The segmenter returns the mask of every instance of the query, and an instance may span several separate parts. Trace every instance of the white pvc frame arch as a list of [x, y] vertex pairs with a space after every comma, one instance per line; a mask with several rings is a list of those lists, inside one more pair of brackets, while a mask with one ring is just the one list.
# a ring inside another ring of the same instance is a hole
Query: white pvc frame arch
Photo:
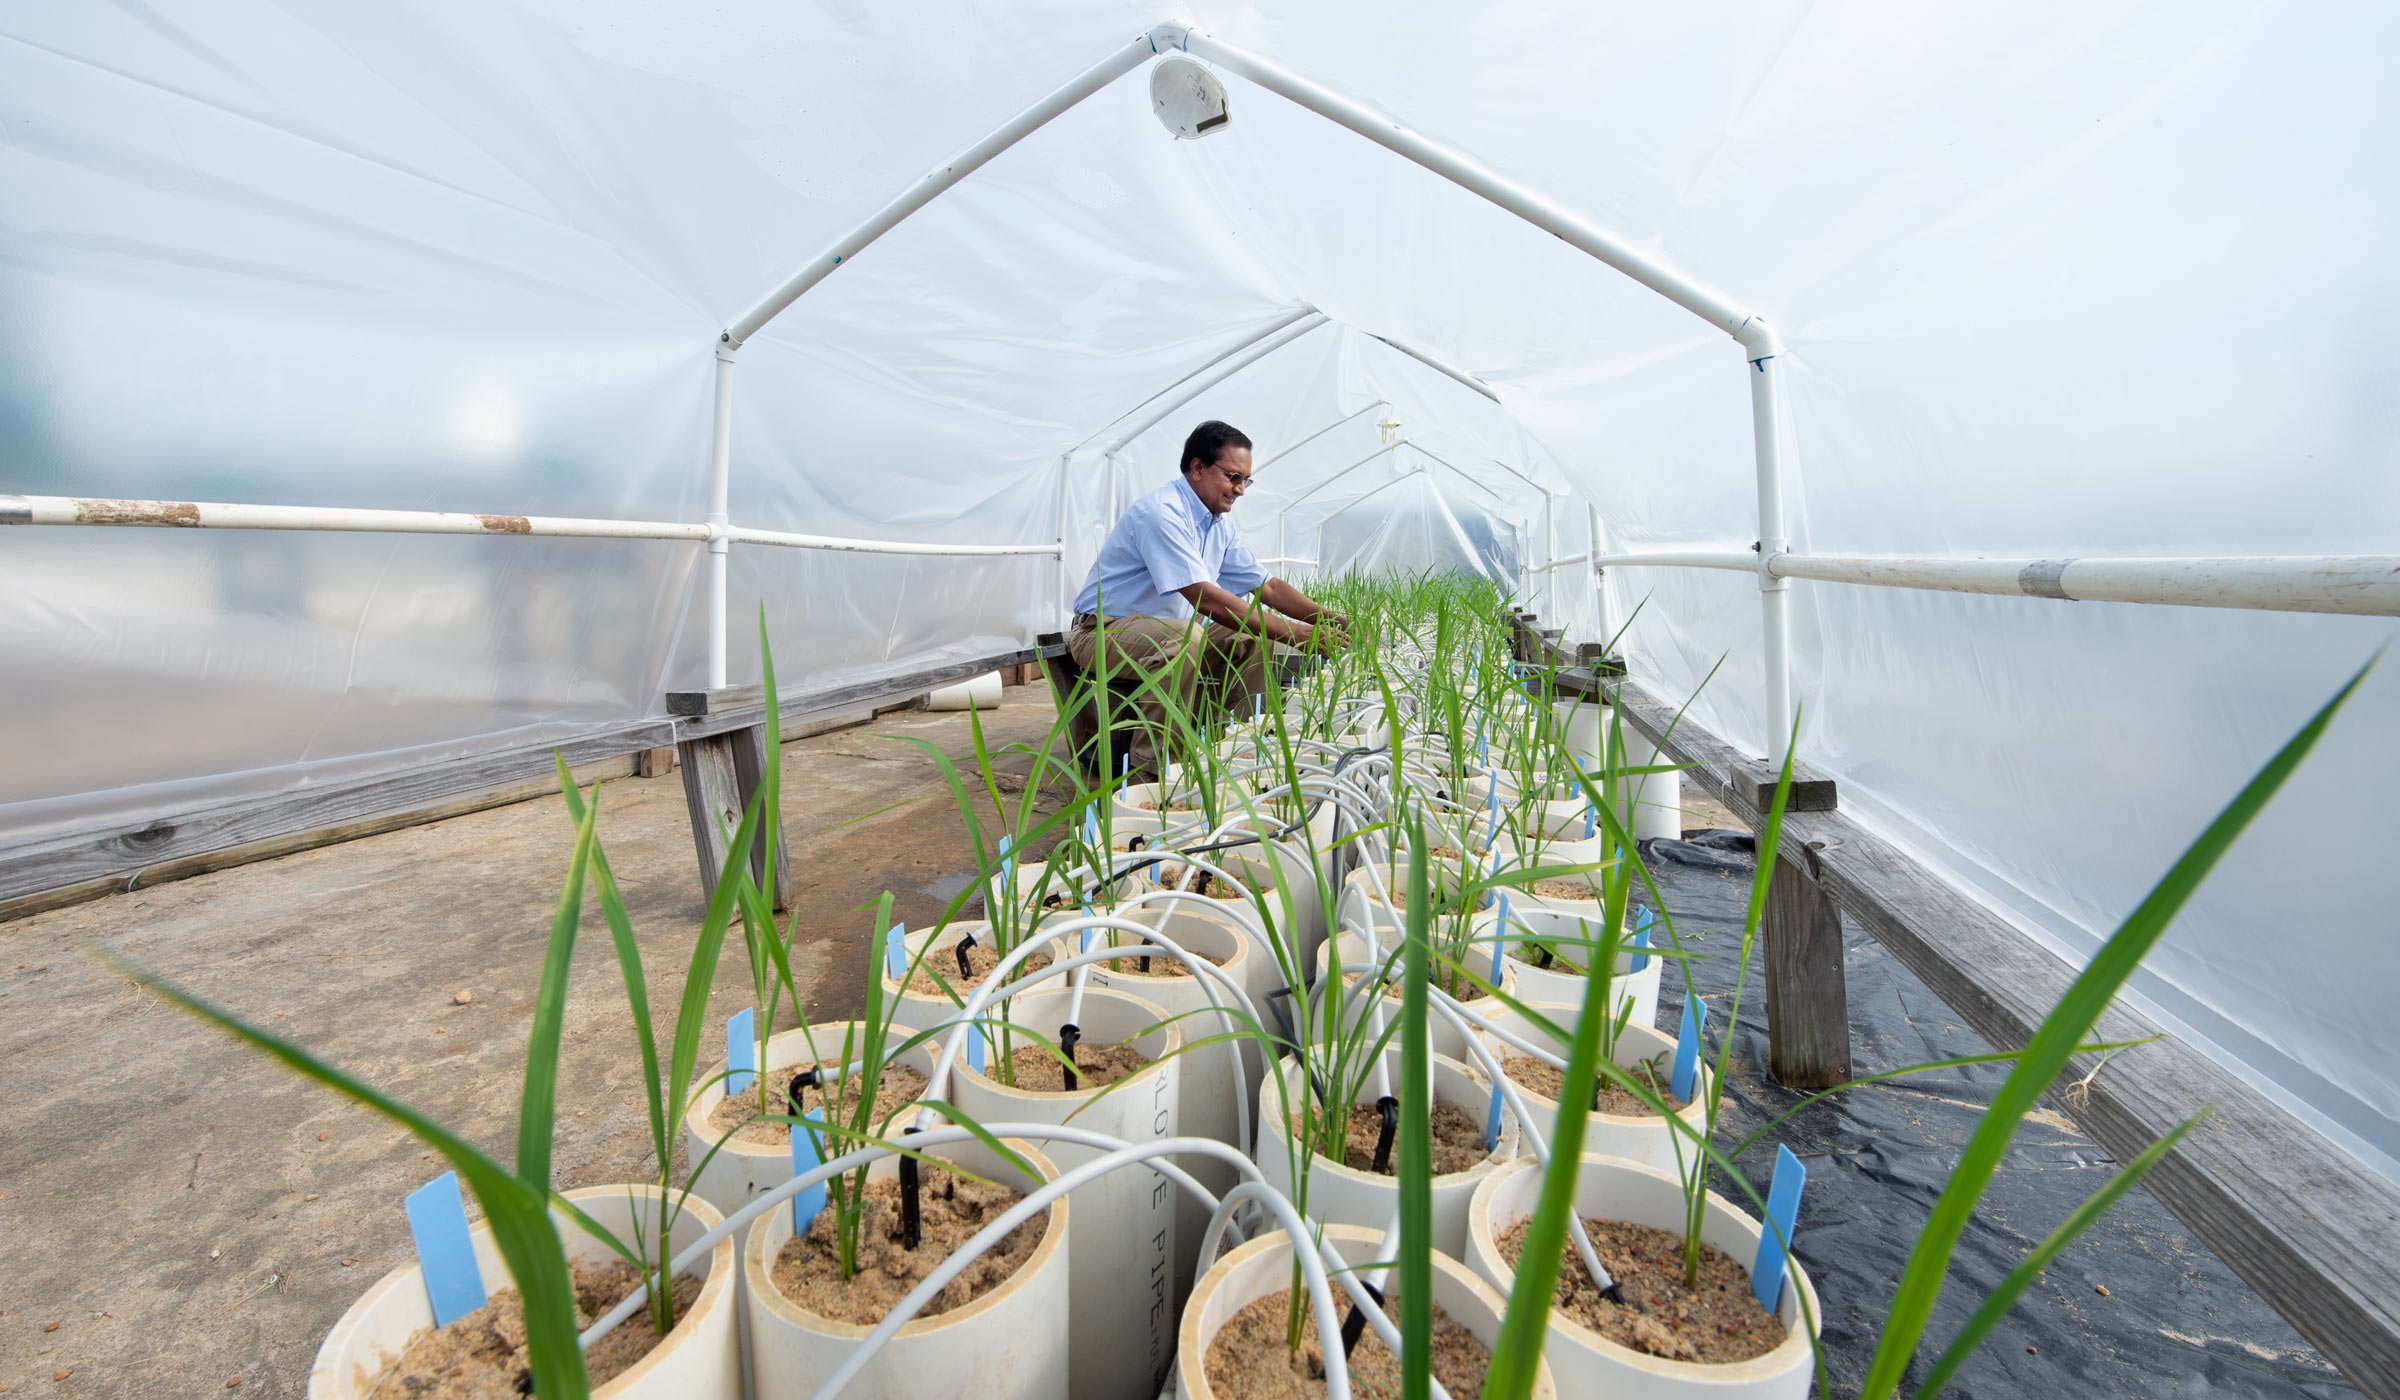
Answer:
[[[1751, 367], [1761, 561], [1785, 551], [1782, 481], [1783, 442], [1780, 344], [1763, 319], [1710, 288], [1455, 151], [1253, 55], [1169, 21], [1150, 29], [956, 155], [817, 255], [718, 337], [716, 395], [711, 461], [709, 594], [710, 685], [725, 684], [727, 540], [724, 536], [730, 460], [731, 376], [735, 354], [750, 337], [846, 261], [994, 157], [1157, 54], [1177, 50], [1204, 58], [1374, 141], [1556, 236], [1666, 297], [1734, 338]], [[1787, 580], [1760, 568], [1769, 760], [1781, 761], [1792, 709], [1789, 691]]]

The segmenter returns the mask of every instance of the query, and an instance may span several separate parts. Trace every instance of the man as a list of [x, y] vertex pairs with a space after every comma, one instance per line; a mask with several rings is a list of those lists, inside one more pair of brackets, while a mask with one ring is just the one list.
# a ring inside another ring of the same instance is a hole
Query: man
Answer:
[[[1180, 477], [1134, 502], [1113, 527], [1079, 596], [1069, 646], [1076, 664], [1097, 675], [1104, 608], [1109, 668], [1164, 678], [1138, 698], [1145, 723], [1130, 736], [1131, 769], [1144, 781], [1158, 776], [1155, 736], [1165, 732], [1167, 707], [1157, 689], [1169, 690], [1186, 709], [1203, 714], [1245, 709], [1252, 695], [1263, 693], [1272, 643], [1338, 649], [1348, 646], [1346, 618], [1328, 612], [1291, 584], [1264, 571], [1227, 514], [1251, 483], [1252, 443], [1241, 431], [1213, 419], [1196, 427], [1183, 446]], [[1079, 749], [1091, 740], [1093, 726], [1079, 716], [1074, 733]]]

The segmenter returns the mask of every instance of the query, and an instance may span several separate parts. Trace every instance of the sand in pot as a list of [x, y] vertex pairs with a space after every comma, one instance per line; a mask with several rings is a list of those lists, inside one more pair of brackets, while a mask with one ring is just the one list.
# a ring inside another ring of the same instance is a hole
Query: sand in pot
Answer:
[[1582, 877], [1569, 876], [1545, 878], [1533, 881], [1528, 888], [1532, 894], [1544, 899], [1566, 901], [1598, 902], [1602, 894], [1593, 882]]
[[[1125, 976], [1173, 977], [1188, 978], [1196, 975], [1183, 959], [1161, 952], [1145, 960], [1138, 956], [1116, 959], [1090, 965], [1098, 970]], [[1197, 950], [1185, 950], [1213, 965], [1222, 966], [1225, 959]]]
[[[1529, 1056], [1506, 1054], [1501, 1062], [1509, 1079], [1524, 1089], [1556, 1104], [1564, 1081], [1562, 1070]], [[1592, 1111], [1621, 1116], [1657, 1116], [1652, 1107], [1626, 1089], [1606, 1079], [1595, 1079], [1596, 1099]], [[1627, 1068], [1628, 1074], [1647, 1083], [1670, 1108], [1680, 1113], [1688, 1103], [1668, 1088], [1669, 1076], [1663, 1055], [1658, 1061], [1642, 1062]]]
[[[1291, 1293], [1282, 1289], [1246, 1304], [1210, 1341], [1204, 1365], [1211, 1391], [1227, 1400], [1301, 1400], [1326, 1395], [1323, 1357], [1313, 1312], [1304, 1318], [1302, 1346], [1295, 1352], [1285, 1345]], [[1490, 1360], [1489, 1348], [1436, 1305], [1433, 1309], [1432, 1374], [1454, 1400], [1479, 1400]], [[1370, 1325], [1348, 1356], [1351, 1391], [1360, 1400], [1398, 1400], [1402, 1393], [1400, 1364]], [[1337, 1310], [1347, 1320], [1352, 1303], [1338, 1286], [1334, 1291]], [[1395, 1293], [1387, 1309], [1396, 1314], [1399, 1304]]]
[[[932, 997], [944, 997], [943, 983], [962, 997], [982, 983], [999, 963], [1001, 956], [985, 939], [979, 938], [968, 949], [968, 960], [971, 976], [962, 978], [959, 972], [955, 947], [928, 954], [914, 969], [907, 987], [909, 992]], [[1011, 981], [1050, 965], [1052, 960], [1048, 954], [1037, 952], [1030, 955], [1015, 968]]]
[[[870, 1181], [865, 1188], [858, 1244], [857, 1272], [848, 1280], [841, 1278], [835, 1213], [829, 1202], [803, 1234], [784, 1243], [771, 1269], [772, 1284], [784, 1297], [819, 1317], [870, 1327], [880, 1322], [923, 1279], [979, 1231], [1024, 1198], [1021, 1191], [960, 1176], [929, 1162], [920, 1164], [920, 1237], [917, 1249], [907, 1250], [903, 1239], [900, 1183], [892, 1180]], [[1047, 1211], [1035, 1214], [974, 1260], [917, 1314], [930, 1318], [963, 1306], [1004, 1283], [1033, 1255], [1047, 1227]]]
[[[743, 1125], [730, 1141], [749, 1144], [772, 1145], [789, 1144], [789, 1128], [783, 1123], [752, 1121], [758, 1104], [755, 1088], [720, 1101], [710, 1113], [709, 1125], [719, 1135], [739, 1124]], [[925, 1074], [907, 1065], [885, 1064], [879, 1077], [869, 1126], [880, 1127], [896, 1111], [917, 1100], [929, 1082]], [[802, 1071], [801, 1065], [768, 1071], [770, 1113], [789, 1112], [787, 1092], [790, 1079]], [[814, 1084], [802, 1089], [801, 1110], [804, 1115], [821, 1117], [825, 1108], [820, 1090]], [[845, 1122], [855, 1113], [857, 1092], [855, 1079], [843, 1092], [841, 1115]]]
[[[483, 1307], [439, 1329], [421, 1329], [368, 1393], [372, 1400], [520, 1400], [530, 1389], [522, 1299], [514, 1288], [493, 1291]], [[585, 1353], [586, 1369], [595, 1390], [638, 1363], [663, 1340], [649, 1324], [647, 1308], [628, 1319]], [[572, 1265], [577, 1328], [587, 1327], [637, 1288], [645, 1275], [621, 1259], [602, 1265]], [[702, 1279], [689, 1273], [677, 1275], [672, 1292], [673, 1311], [679, 1321], [701, 1292]]]
[[1027, 1092], [1048, 1093], [1078, 1092], [1112, 1085], [1141, 1070], [1152, 1061], [1134, 1046], [1098, 1044], [1086, 1041], [1077, 1043], [1074, 1054], [1077, 1077], [1075, 1089], [1070, 1091], [1064, 1080], [1065, 1068], [1047, 1047], [1035, 1043], [1016, 1048], [1010, 1059], [1016, 1089]]
[[[1702, 1244], [1697, 1287], [1683, 1286], [1684, 1238], [1678, 1232], [1588, 1217], [1584, 1221], [1596, 1254], [1622, 1290], [1623, 1304], [1603, 1300], [1588, 1273], [1571, 1256], [1558, 1275], [1557, 1306], [1575, 1321], [1606, 1338], [1634, 1350], [1671, 1360], [1707, 1364], [1731, 1364], [1764, 1355], [1783, 1343], [1788, 1330], [1755, 1299], [1748, 1271], [1718, 1248]], [[1499, 1250], [1513, 1269], [1521, 1258], [1529, 1221], [1520, 1221], [1498, 1237]]]
[[[1432, 1174], [1438, 1176], [1465, 1171], [1490, 1158], [1494, 1152], [1485, 1142], [1483, 1125], [1452, 1103], [1436, 1099], [1431, 1116]], [[1346, 1166], [1361, 1172], [1372, 1172], [1375, 1149], [1380, 1137], [1382, 1121], [1380, 1110], [1373, 1104], [1354, 1104], [1351, 1108], [1343, 1162]], [[1295, 1138], [1306, 1134], [1304, 1115], [1292, 1115], [1291, 1124]], [[1387, 1177], [1395, 1174], [1399, 1151], [1396, 1144], [1392, 1152], [1392, 1167], [1381, 1173]]]

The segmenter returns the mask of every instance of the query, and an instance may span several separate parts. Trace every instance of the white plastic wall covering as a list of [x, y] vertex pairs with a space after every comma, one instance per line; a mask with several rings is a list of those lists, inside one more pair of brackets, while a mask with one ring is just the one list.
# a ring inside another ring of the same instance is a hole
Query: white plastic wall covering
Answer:
[[1487, 200], [1616, 269], [1729, 334], [1747, 347], [1766, 343], [1764, 323], [1711, 288], [1660, 261], [1635, 251], [1629, 245], [1523, 186], [1500, 177], [1460, 151], [1430, 139], [1257, 56], [1194, 31], [1184, 37], [1186, 50], [1213, 62], [1376, 143]]
[[1277, 515], [1277, 548], [1279, 557], [1283, 556], [1288, 547], [1285, 530], [1290, 511], [1334, 482], [1386, 455], [1394, 453], [1403, 442], [1396, 442], [1379, 446], [1373, 451], [1322, 479], [1308, 490], [1279, 508]]
[[1139, 36], [922, 177], [906, 191], [838, 239], [724, 332], [723, 338], [736, 348], [849, 259], [967, 176], [1039, 128], [1156, 55], [1167, 33], [1181, 34], [1181, 26], [1160, 26], [1160, 30]]
[[1364, 407], [1342, 416], [1303, 437], [1289, 446], [1281, 449], [1257, 464], [1257, 470], [1263, 472], [1267, 467], [1307, 446], [1323, 435], [1344, 426], [1365, 414], [1380, 408], [1387, 409], [1391, 406], [1387, 400], [1379, 398]]
[[1369, 332], [1372, 338], [1420, 362], [1495, 403], [1500, 402], [1499, 395], [1487, 382], [1419, 348], [1393, 337]]
[[[1855, 586], [1793, 589], [1791, 683], [1811, 699], [1803, 756], [1844, 780], [1844, 803], [2079, 961], [2226, 797], [2391, 631], [2378, 576], [2307, 578], [2400, 551], [2391, 396], [2366, 365], [2389, 340], [2400, 210], [2386, 173], [2400, 118], [2379, 64], [2400, 36], [2391, 5], [1913, 7], [1595, 7], [1510, 21], [1414, 0], [1369, 26], [1322, 0], [1254, 12], [1201, 0], [1194, 18], [1427, 129], [1776, 315], [1791, 554], [1752, 553], [1755, 442], [1714, 342], [1726, 299], [1667, 300], [1401, 159], [1372, 111], [1341, 130], [1289, 102], [1241, 99], [1221, 140], [1169, 142], [1129, 84], [1108, 89], [941, 199], [741, 351], [744, 454], [732, 515], [848, 536], [1093, 541], [1100, 483], [1062, 470], [1063, 530], [1046, 491], [1060, 445], [1174, 373], [1227, 324], [1255, 325], [1306, 299], [1510, 384], [1502, 407], [1383, 347], [1260, 413], [1263, 373], [1224, 386], [1234, 422], [1308, 429], [1376, 394], [1452, 458], [1550, 462], [1597, 512], [1594, 603], [1624, 620], [1626, 660], [1731, 741], [1764, 752], [1756, 573]], [[15, 193], [0, 280], [0, 489], [73, 497], [325, 501], [407, 510], [500, 500], [537, 519], [702, 522], [709, 510], [710, 336], [795, 268], [777, 248], [833, 247], [967, 135], [1042, 103], [1060, 48], [1123, 59], [1132, 20], [1098, 0], [1061, 0], [1033, 27], [946, 0], [922, 13], [812, 5], [561, 16], [521, 0], [452, 12], [231, 1], [188, 11], [189, 44], [106, 7], [19, 6], [0, 26], [0, 185]], [[188, 808], [620, 723], [705, 672], [706, 542], [230, 533], [211, 529], [25, 533], [0, 553], [0, 710], [76, 741], [20, 754], [0, 784], [10, 837]], [[2390, 941], [2373, 824], [2323, 819], [2400, 777], [2400, 676], [2383, 667], [2153, 955], [2136, 992], [2400, 1175], [2400, 1072], [2383, 1042], [2400, 949]], [[732, 609], [775, 597], [776, 643], [837, 681], [1020, 634], [1048, 610], [1042, 574], [1011, 563], [742, 548], [730, 555]], [[1352, 449], [1338, 432], [1277, 466], [1295, 496]], [[1411, 497], [1392, 491], [1335, 523], [1346, 534]], [[1126, 473], [1154, 469], [1158, 431], [1125, 452]], [[1454, 509], [1478, 539], [1514, 517]]]
[[1402, 441], [1398, 446], [1406, 446], [1452, 471], [1458, 478], [1490, 497], [1496, 502], [1503, 499], [1499, 491], [1485, 483], [1463, 468], [1427, 448], [1418, 440], [1411, 438]]
[[1327, 317], [1311, 308], [1298, 314], [1284, 325], [1225, 357], [1175, 388], [1111, 442], [1105, 453], [1112, 462], [1123, 448], [1195, 398], [1327, 322]]
[[[1453, 511], [1444, 495], [1428, 475], [1427, 485], [1441, 518], [1447, 525], [1462, 557], [1480, 572], [1484, 572], [1480, 563], [1481, 552], [1477, 549]], [[1519, 524], [1520, 536], [1525, 532], [1525, 525]]]

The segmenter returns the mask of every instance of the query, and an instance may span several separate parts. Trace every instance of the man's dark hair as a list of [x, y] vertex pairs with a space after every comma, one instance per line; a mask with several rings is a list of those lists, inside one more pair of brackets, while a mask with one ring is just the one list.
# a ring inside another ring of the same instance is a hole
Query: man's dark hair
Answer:
[[1201, 466], [1214, 466], [1225, 450], [1234, 447], [1249, 449], [1253, 447], [1252, 440], [1239, 430], [1222, 421], [1208, 420], [1195, 428], [1184, 444], [1180, 469], [1188, 475], [1196, 459]]

